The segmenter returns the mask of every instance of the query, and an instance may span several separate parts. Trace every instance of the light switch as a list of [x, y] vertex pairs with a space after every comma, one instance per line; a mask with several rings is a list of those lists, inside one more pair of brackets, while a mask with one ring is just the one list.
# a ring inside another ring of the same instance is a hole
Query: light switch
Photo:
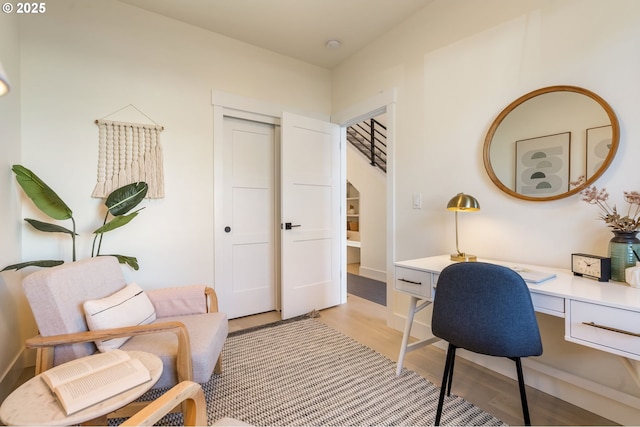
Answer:
[[422, 209], [422, 197], [421, 193], [414, 193], [413, 196], [413, 209]]

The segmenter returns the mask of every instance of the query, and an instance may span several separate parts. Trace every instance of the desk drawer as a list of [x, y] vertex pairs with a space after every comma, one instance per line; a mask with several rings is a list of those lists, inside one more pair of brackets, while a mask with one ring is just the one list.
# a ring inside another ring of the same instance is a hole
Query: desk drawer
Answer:
[[635, 359], [640, 361], [640, 312], [633, 311], [612, 307], [572, 300], [570, 303], [566, 326], [567, 340], [575, 342]]
[[531, 291], [531, 296], [534, 307], [537, 312], [548, 314], [560, 317], [564, 317], [565, 313], [565, 302], [564, 298], [560, 297], [536, 293]]
[[396, 289], [425, 297], [429, 299], [431, 298], [431, 287], [432, 283], [431, 279], [432, 273], [418, 270], [415, 270], [403, 267], [395, 267], [395, 285]]

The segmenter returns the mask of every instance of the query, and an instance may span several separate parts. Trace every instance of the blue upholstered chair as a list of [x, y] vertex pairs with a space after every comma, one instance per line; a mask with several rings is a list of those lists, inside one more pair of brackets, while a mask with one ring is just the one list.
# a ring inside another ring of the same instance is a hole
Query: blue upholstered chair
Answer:
[[449, 343], [435, 425], [439, 425], [446, 391], [450, 395], [456, 349], [460, 348], [477, 353], [512, 359], [516, 365], [525, 425], [530, 425], [521, 361], [521, 357], [542, 355], [542, 344], [530, 294], [525, 282], [519, 274], [509, 268], [489, 263], [472, 262], [453, 264], [443, 269], [438, 279], [435, 299], [433, 307], [432, 330], [433, 334]]

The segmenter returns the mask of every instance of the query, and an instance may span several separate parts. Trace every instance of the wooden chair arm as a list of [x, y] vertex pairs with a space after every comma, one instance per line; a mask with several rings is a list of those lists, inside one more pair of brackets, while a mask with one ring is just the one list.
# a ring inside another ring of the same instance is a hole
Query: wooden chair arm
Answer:
[[[192, 379], [192, 365], [190, 341], [188, 332], [184, 324], [176, 321], [170, 322], [162, 322], [144, 325], [90, 331], [58, 335], [46, 336], [37, 336], [26, 340], [26, 348], [44, 349], [66, 344], [82, 343], [114, 338], [125, 337], [164, 332], [170, 332], [175, 334], [178, 340], [178, 348], [176, 366], [178, 381], [187, 381]], [[37, 363], [36, 368], [36, 374], [52, 367], [52, 357], [46, 357], [44, 363]]]
[[200, 385], [191, 381], [184, 381], [179, 383], [143, 409], [123, 422], [120, 426], [148, 426], [153, 425], [169, 412], [182, 403], [184, 416], [183, 425], [188, 426], [207, 426], [206, 402], [204, 394]]
[[218, 300], [217, 295], [214, 289], [210, 287], [206, 287], [205, 290], [205, 296], [208, 300], [207, 311], [208, 313], [217, 312], [218, 312], [219, 308], [218, 307]]

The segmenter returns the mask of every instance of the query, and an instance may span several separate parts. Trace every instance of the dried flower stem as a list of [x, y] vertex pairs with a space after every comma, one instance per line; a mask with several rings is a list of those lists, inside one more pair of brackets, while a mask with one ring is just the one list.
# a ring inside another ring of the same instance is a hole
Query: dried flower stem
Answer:
[[[636, 191], [624, 191], [624, 199], [628, 204], [626, 216], [621, 216], [618, 212], [616, 206], [611, 207], [607, 202], [609, 195], [605, 188], [599, 190], [594, 186], [590, 186], [579, 192], [583, 196], [582, 200], [598, 206], [602, 213], [600, 217], [606, 224], [614, 230], [628, 232], [640, 230], [640, 192]], [[583, 184], [586, 181], [583, 175], [576, 181], [570, 183], [575, 186]]]

